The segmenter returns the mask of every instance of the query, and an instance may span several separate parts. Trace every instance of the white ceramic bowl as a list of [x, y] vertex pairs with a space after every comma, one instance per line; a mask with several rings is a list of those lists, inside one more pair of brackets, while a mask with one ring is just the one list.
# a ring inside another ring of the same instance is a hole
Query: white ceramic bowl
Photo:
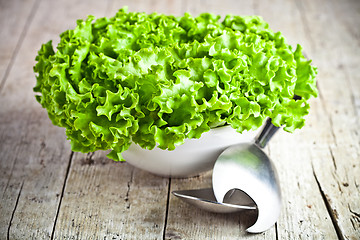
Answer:
[[202, 172], [212, 169], [216, 160], [220, 153], [230, 146], [239, 143], [253, 141], [260, 130], [239, 133], [229, 126], [224, 126], [222, 127], [215, 128], [205, 133], [198, 139], [187, 139], [184, 144], [177, 146], [175, 150], [172, 151], [155, 148], [151, 150], [144, 149], [134, 143], [124, 152], [122, 154], [125, 160], [130, 164], [136, 167], [152, 173], [158, 175], [170, 177], [187, 177], [194, 176]]

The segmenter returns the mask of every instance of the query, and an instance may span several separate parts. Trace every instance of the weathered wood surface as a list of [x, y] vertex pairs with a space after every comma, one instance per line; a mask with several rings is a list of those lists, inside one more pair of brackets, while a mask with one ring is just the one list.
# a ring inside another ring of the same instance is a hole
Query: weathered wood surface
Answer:
[[[360, 239], [360, 68], [360, 2], [355, 0], [336, 1], [310, 0], [239, 1], [235, 0], [192, 0], [122, 1], [30, 0], [0, 1], [0, 57], [0, 239], [235, 239], [243, 237], [255, 239]], [[125, 163], [116, 163], [106, 159], [105, 153], [86, 154], [72, 153], [63, 130], [52, 125], [45, 112], [35, 101], [32, 90], [35, 80], [32, 68], [39, 45], [51, 39], [56, 43], [59, 33], [74, 26], [76, 19], [83, 18], [90, 14], [97, 16], [111, 16], [125, 4], [132, 11], [159, 12], [169, 14], [180, 15], [187, 11], [195, 15], [205, 11], [223, 15], [227, 13], [263, 16], [275, 30], [281, 30], [292, 46], [301, 42], [306, 53], [320, 69], [318, 77], [320, 96], [311, 102], [312, 108], [304, 128], [292, 135], [281, 131], [266, 148], [279, 171], [284, 201], [282, 213], [276, 226], [261, 234], [248, 235], [243, 232], [248, 218], [238, 215], [225, 215], [208, 213], [189, 206], [169, 194], [171, 190], [211, 186], [211, 173], [188, 179], [168, 179], [155, 176], [134, 168]]]

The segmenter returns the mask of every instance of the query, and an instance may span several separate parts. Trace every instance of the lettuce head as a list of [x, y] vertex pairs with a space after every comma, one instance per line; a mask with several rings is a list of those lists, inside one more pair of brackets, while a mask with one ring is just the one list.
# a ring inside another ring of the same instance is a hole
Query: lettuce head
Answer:
[[65, 31], [60, 36], [60, 42], [54, 51], [51, 41], [43, 44], [36, 58], [37, 63], [34, 67], [37, 81], [34, 89], [37, 101], [46, 109], [53, 124], [64, 127], [73, 151], [87, 152], [112, 149], [108, 156], [115, 160], [123, 160], [121, 155], [133, 142], [147, 149], [158, 148], [172, 150], [189, 138], [199, 138], [201, 134], [213, 128], [228, 124], [239, 132], [258, 129], [267, 118], [271, 118], [274, 125], [283, 126], [284, 130], [291, 132], [304, 126], [304, 117], [309, 111], [309, 98], [317, 96], [315, 76], [317, 72], [315, 67], [303, 55], [300, 44], [294, 50], [280, 32], [273, 32], [260, 16], [238, 16], [228, 15], [220, 22], [220, 16], [204, 13], [195, 18], [187, 13], [180, 17], [171, 16], [155, 13], [151, 14], [130, 12], [123, 8], [112, 18], [96, 18], [89, 16], [85, 21], [78, 20], [75, 29]]

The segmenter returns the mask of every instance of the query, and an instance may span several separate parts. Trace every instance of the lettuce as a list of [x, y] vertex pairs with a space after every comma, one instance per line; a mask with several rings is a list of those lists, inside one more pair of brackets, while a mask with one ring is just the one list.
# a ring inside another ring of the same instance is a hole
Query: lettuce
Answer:
[[[201, 134], [215, 127], [227, 124], [239, 131], [258, 129], [269, 116], [276, 126], [284, 126], [285, 130], [291, 132], [304, 126], [304, 117], [309, 111], [309, 98], [317, 96], [315, 76], [317, 71], [303, 55], [299, 44], [294, 51], [280, 32], [274, 33], [263, 19], [257, 16], [226, 16], [222, 22], [219, 16], [206, 13], [194, 17], [187, 13], [180, 17], [169, 16], [155, 13], [151, 14], [129, 12], [123, 7], [114, 17], [96, 19], [91, 15], [84, 21], [79, 19], [75, 29], [63, 32], [55, 52], [51, 41], [44, 43], [38, 53], [34, 70], [37, 80], [34, 90], [37, 94], [36, 99], [46, 109], [53, 124], [66, 128], [66, 133], [73, 151], [87, 152], [111, 149], [109, 157], [115, 160], [122, 160], [121, 152], [125, 151], [131, 143], [139, 144], [142, 148], [151, 149], [155, 147], [172, 150], [189, 138], [199, 138]], [[294, 99], [295, 94], [302, 99]]]

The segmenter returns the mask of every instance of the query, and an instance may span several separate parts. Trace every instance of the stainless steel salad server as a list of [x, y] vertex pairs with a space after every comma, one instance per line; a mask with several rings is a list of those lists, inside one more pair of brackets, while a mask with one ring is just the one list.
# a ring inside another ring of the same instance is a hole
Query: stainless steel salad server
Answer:
[[271, 119], [268, 119], [264, 127], [259, 135], [253, 143], [248, 143], [235, 145], [228, 148], [219, 156], [214, 165], [212, 177], [212, 188], [177, 191], [172, 192], [174, 195], [195, 206], [208, 211], [220, 213], [227, 213], [240, 211], [257, 210], [257, 221], [245, 231], [255, 233], [263, 232], [275, 224], [279, 216], [281, 207], [281, 193], [276, 170], [270, 159], [262, 150], [274, 134], [279, 128], [275, 126], [271, 123]]

